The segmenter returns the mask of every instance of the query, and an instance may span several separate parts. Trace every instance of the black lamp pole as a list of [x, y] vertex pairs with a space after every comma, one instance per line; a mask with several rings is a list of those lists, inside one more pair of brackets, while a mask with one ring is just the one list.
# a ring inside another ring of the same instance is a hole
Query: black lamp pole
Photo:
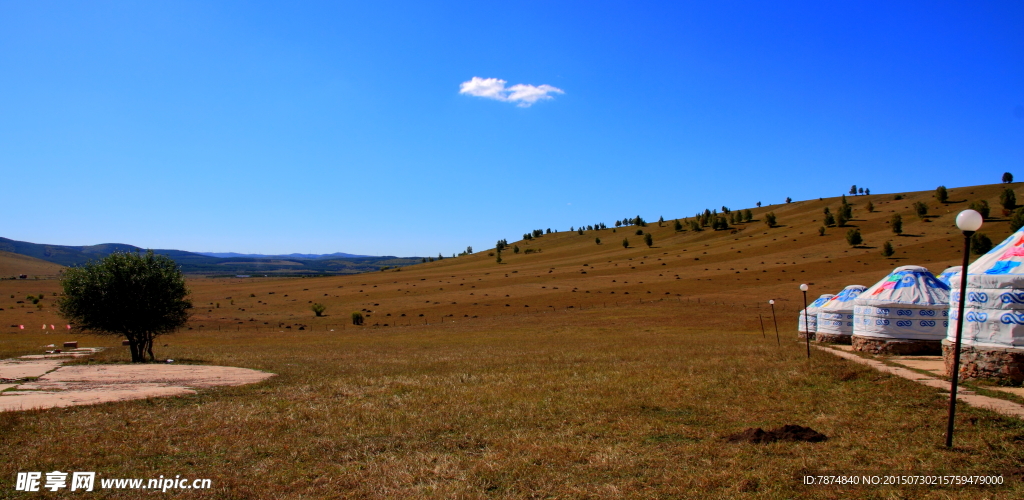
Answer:
[[773, 316], [773, 321], [775, 328], [777, 336], [777, 342], [779, 347], [781, 347], [781, 343], [778, 329], [776, 316], [774, 308], [774, 300], [770, 300], [769, 302], [772, 310]]
[[807, 294], [806, 290], [802, 290], [804, 307], [803, 311], [805, 323], [805, 334], [807, 353], [807, 358], [810, 359], [810, 349], [809, 345], [810, 335], [808, 319], [807, 306]]
[[968, 276], [968, 264], [971, 238], [975, 231], [963, 231], [964, 237], [964, 248], [961, 272], [960, 295], [959, 299], [953, 363], [952, 367], [950, 400], [949, 405], [946, 441], [947, 448], [951, 448], [953, 441], [954, 423], [961, 349], [961, 343], [963, 324], [965, 320], [964, 314]]

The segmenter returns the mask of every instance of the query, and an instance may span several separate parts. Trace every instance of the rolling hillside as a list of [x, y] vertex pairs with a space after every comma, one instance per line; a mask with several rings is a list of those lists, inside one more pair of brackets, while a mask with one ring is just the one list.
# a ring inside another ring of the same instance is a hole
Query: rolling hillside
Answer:
[[7, 279], [24, 274], [30, 277], [39, 276], [53, 276], [59, 273], [63, 266], [26, 256], [8, 252], [0, 251], [0, 278]]

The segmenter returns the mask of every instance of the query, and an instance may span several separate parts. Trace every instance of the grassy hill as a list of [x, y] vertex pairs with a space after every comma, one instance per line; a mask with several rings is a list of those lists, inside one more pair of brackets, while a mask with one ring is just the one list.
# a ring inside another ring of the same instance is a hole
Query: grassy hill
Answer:
[[[219, 364], [267, 370], [279, 375], [259, 385], [198, 391], [190, 396], [0, 415], [0, 424], [10, 436], [61, 435], [67, 439], [0, 441], [11, 470], [97, 470], [109, 477], [152, 477], [167, 473], [167, 464], [188, 464], [191, 477], [203, 477], [243, 498], [690, 498], [1020, 498], [1024, 491], [1019, 474], [1024, 426], [1019, 420], [964, 405], [958, 406], [956, 448], [944, 449], [946, 402], [936, 390], [815, 351], [809, 361], [796, 338], [796, 313], [803, 306], [797, 284], [811, 283], [809, 298], [853, 284], [873, 285], [896, 266], [918, 263], [937, 272], [958, 261], [962, 242], [952, 218], [971, 201], [986, 199], [994, 208], [1002, 185], [950, 189], [952, 203], [939, 205], [928, 192], [851, 197], [855, 225], [866, 243], [854, 249], [845, 241], [846, 228], [833, 228], [818, 236], [825, 205], [838, 210], [838, 197], [753, 209], [754, 221], [723, 231], [675, 232], [670, 224], [647, 226], [655, 242], [647, 249], [633, 227], [578, 233], [563, 232], [516, 243], [522, 252], [503, 252], [503, 265], [487, 252], [380, 272], [316, 278], [189, 279], [195, 310], [190, 326], [157, 340], [156, 355], [180, 363]], [[97, 362], [122, 362], [127, 356], [118, 340], [44, 329], [60, 322], [53, 309], [56, 281], [0, 281], [0, 357], [40, 350], [43, 345], [69, 340], [110, 347]], [[817, 489], [800, 486], [798, 476], [823, 470], [922, 471], [964, 474], [1006, 471], [1009, 486], [999, 489]], [[830, 437], [824, 443], [729, 443], [723, 438], [751, 427], [770, 429], [786, 424], [806, 425]], [[981, 228], [996, 243], [1008, 234], [1008, 221], [994, 219]], [[895, 236], [886, 224], [896, 212], [904, 216], [904, 236]], [[768, 298], [776, 301], [781, 341], [776, 343]], [[912, 209], [916, 200], [929, 204], [929, 222], [918, 219]], [[770, 228], [760, 221], [767, 212], [775, 212], [780, 227]], [[879, 248], [892, 239], [897, 254], [885, 259]], [[327, 305], [326, 315], [317, 318], [309, 308], [315, 301]], [[367, 316], [364, 327], [350, 324], [354, 310]], [[53, 457], [79, 457], [73, 465], [55, 463]], [[26, 295], [45, 297], [36, 305], [25, 302]]]
[[63, 266], [26, 256], [8, 252], [0, 251], [0, 278], [6, 279], [18, 276], [24, 274], [30, 277], [41, 276], [53, 276], [58, 274]]

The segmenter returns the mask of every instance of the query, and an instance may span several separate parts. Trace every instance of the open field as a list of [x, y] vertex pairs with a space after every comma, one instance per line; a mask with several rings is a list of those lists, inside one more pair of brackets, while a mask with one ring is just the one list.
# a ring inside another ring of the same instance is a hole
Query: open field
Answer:
[[[0, 497], [11, 496], [15, 471], [97, 471], [108, 478], [174, 476], [213, 479], [214, 490], [187, 492], [194, 498], [430, 497], [435, 498], [748, 498], [1020, 498], [1024, 422], [964, 406], [958, 413], [956, 449], [943, 448], [946, 405], [933, 390], [818, 352], [808, 362], [795, 338], [796, 312], [803, 306], [797, 284], [812, 283], [808, 299], [850, 284], [872, 285], [897, 265], [922, 264], [936, 273], [957, 262], [962, 241], [952, 218], [971, 201], [987, 199], [997, 215], [1000, 185], [950, 189], [951, 204], [937, 205], [929, 193], [849, 197], [866, 245], [852, 249], [844, 239], [846, 228], [832, 228], [819, 237], [823, 207], [839, 208], [835, 198], [753, 209], [755, 219], [774, 211], [781, 227], [769, 228], [758, 220], [725, 231], [679, 232], [651, 221], [652, 249], [644, 246], [634, 227], [554, 234], [512, 243], [535, 253], [503, 252], [504, 265], [483, 253], [390, 271], [328, 278], [192, 279], [196, 311], [189, 328], [157, 340], [155, 354], [181, 362], [254, 368], [280, 375], [258, 385], [204, 390], [195, 395], [34, 412], [0, 413]], [[0, 281], [0, 358], [39, 352], [41, 345], [77, 339], [85, 346], [110, 346], [92, 362], [124, 362], [128, 354], [110, 337], [69, 337], [53, 308], [56, 280]], [[892, 471], [1003, 472], [1015, 485], [999, 490], [828, 490], [799, 487], [794, 475], [820, 469]], [[728, 444], [721, 438], [749, 427], [773, 428], [787, 424], [807, 425], [830, 437], [826, 443]], [[997, 242], [1010, 233], [1006, 221], [993, 220], [981, 230]], [[894, 212], [903, 214], [905, 236], [893, 236], [886, 223]], [[782, 343], [776, 343], [767, 299], [775, 298]], [[917, 200], [930, 204], [930, 222], [919, 221], [910, 206]], [[879, 254], [883, 242], [891, 239], [898, 253], [888, 260]], [[348, 316], [356, 310], [367, 316], [365, 327], [353, 327]], [[308, 307], [315, 301], [327, 306], [325, 317], [315, 317]], [[16, 301], [43, 294], [42, 307]], [[762, 337], [758, 316], [763, 315], [769, 336]]]

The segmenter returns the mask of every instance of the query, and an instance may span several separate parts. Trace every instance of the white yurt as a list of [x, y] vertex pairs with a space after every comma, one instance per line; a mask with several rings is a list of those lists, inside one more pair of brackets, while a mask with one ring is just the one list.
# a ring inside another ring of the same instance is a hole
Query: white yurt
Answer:
[[938, 280], [928, 269], [918, 266], [903, 266], [897, 268], [882, 280], [859, 295], [854, 301], [854, 319], [852, 345], [856, 350], [878, 354], [920, 355], [924, 354], [941, 355], [941, 343], [947, 331], [950, 293], [948, 285]]
[[[968, 266], [966, 294], [960, 372], [964, 378], [990, 378], [1017, 384], [1024, 382], [1024, 265], [1024, 227]], [[951, 373], [959, 303], [962, 272], [952, 276], [950, 280], [951, 296], [949, 325], [946, 338], [943, 342], [943, 355], [946, 361], [947, 373]]]
[[963, 266], [954, 266], [946, 269], [936, 277], [940, 281], [949, 286], [949, 281], [951, 276], [960, 272], [962, 267]]
[[849, 285], [821, 306], [818, 316], [815, 340], [819, 342], [825, 342], [845, 344], [850, 344], [853, 331], [854, 307], [853, 301], [867, 288], [861, 285]]
[[815, 334], [817, 330], [817, 316], [820, 309], [828, 300], [835, 296], [834, 294], [823, 294], [809, 305], [805, 310], [800, 311], [798, 321], [798, 335], [800, 339], [805, 339], [809, 333], [811, 341], [815, 339]]

